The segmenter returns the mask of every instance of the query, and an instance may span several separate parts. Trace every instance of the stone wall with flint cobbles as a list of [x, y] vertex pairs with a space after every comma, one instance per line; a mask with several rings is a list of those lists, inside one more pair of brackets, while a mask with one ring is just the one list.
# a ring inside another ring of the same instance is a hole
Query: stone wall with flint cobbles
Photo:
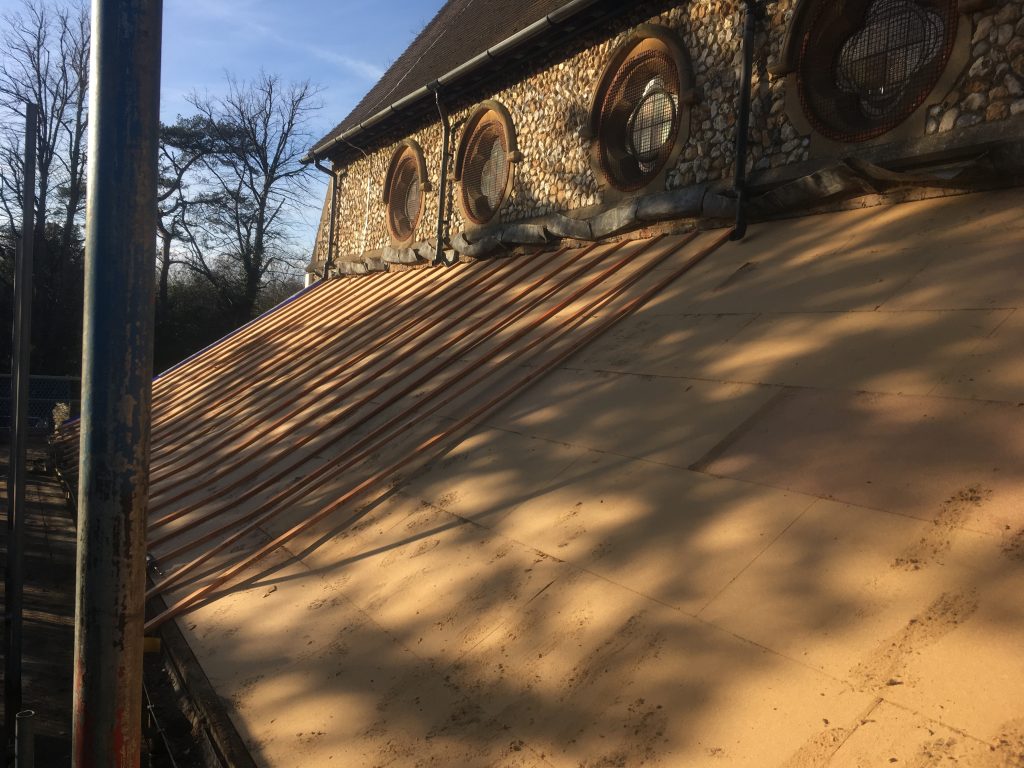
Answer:
[[[665, 4], [638, 3], [614, 33], [600, 32], [552, 48], [547, 59], [505, 72], [502, 82], [451, 107], [453, 156], [462, 135], [461, 127], [478, 102], [491, 98], [504, 104], [512, 116], [522, 160], [514, 165], [514, 187], [499, 214], [502, 223], [526, 221], [554, 212], [579, 216], [599, 210], [604, 202], [601, 185], [590, 164], [590, 142], [584, 129], [593, 95], [609, 55], [639, 23], [667, 26], [684, 42], [692, 61], [697, 101], [689, 110], [690, 133], [675, 166], [666, 175], [666, 191], [719, 182], [726, 186], [734, 173], [734, 147], [741, 58], [743, 11], [736, 0], [694, 0], [657, 12]], [[994, 0], [987, 9], [959, 16], [959, 23], [972, 25], [971, 58], [948, 95], [930, 108], [921, 135], [970, 130], [981, 124], [1011, 119], [1024, 110], [1024, 0]], [[430, 191], [414, 239], [427, 245], [413, 251], [423, 259], [432, 254], [437, 222], [437, 194], [442, 132], [436, 120], [411, 126], [407, 134], [346, 151], [346, 160], [335, 167], [344, 172], [338, 191], [334, 251], [336, 263], [358, 261], [366, 254], [384, 254], [390, 244], [381, 189], [389, 161], [401, 138], [414, 138], [424, 149]], [[801, 133], [789, 116], [786, 89], [790, 79], [768, 73], [777, 60], [798, 0], [770, 2], [756, 41], [748, 170], [755, 173], [813, 160], [815, 136]], [[467, 228], [453, 197], [458, 195], [458, 183], [451, 185], [445, 233], [446, 240]], [[327, 198], [312, 265], [322, 265], [327, 252]]]

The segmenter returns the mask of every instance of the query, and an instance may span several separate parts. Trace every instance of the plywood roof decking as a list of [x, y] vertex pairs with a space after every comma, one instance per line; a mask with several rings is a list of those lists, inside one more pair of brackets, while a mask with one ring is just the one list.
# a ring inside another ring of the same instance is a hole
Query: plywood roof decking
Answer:
[[[1024, 762], [1024, 657], [1024, 362], [1021, 189], [820, 216], [752, 227], [746, 243], [725, 245], [623, 322], [468, 433], [445, 458], [363, 512], [304, 533], [260, 567], [179, 622], [261, 766], [475, 766], [1018, 766]], [[243, 543], [251, 548], [331, 498], [327, 488]], [[438, 416], [442, 423], [466, 412], [457, 400]], [[687, 248], [658, 271], [687, 258]]]
[[[663, 268], [684, 253], [696, 260], [724, 238], [721, 232], [691, 253], [687, 248], [696, 235], [585, 247], [468, 266], [391, 274], [376, 279], [335, 281], [308, 293], [156, 381], [148, 544], [167, 574], [153, 589], [166, 594], [171, 585], [188, 584], [212, 564], [214, 571], [189, 599], [205, 597], [250, 563], [237, 552], [246, 550], [246, 540], [289, 518], [290, 506], [306, 504], [302, 526], [330, 517], [360, 495], [370, 498], [398, 480], [398, 472], [429, 459], [450, 439], [515, 389], [528, 384], [558, 357], [643, 301], [689, 263]], [[435, 418], [443, 408], [457, 402], [465, 413], [451, 425]], [[192, 607], [182, 602], [152, 624]]]

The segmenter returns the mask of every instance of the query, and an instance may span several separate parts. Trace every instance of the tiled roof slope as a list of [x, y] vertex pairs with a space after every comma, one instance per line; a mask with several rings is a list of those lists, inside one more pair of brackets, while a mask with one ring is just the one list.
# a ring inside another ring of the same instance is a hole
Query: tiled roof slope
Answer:
[[389, 105], [429, 83], [566, 4], [567, 0], [449, 0], [359, 103], [354, 110], [316, 145], [365, 120]]

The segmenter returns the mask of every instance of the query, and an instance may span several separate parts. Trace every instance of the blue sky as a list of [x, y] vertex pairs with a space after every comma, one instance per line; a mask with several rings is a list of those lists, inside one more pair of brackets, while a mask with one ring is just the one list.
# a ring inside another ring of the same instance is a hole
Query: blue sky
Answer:
[[[328, 131], [347, 114], [443, 4], [443, 0], [261, 0], [164, 0], [164, 26], [161, 111], [164, 122], [173, 122], [178, 114], [191, 113], [185, 98], [192, 90], [219, 92], [229, 71], [242, 80], [263, 71], [281, 75], [285, 80], [310, 80], [322, 87], [323, 109], [315, 115], [310, 128], [318, 137]], [[310, 248], [323, 192], [311, 202], [307, 226], [301, 229], [303, 244]], [[0, 0], [0, 14], [22, 7], [19, 0]]]
[[441, 6], [441, 0], [290, 0], [165, 0], [162, 106], [165, 121], [188, 109], [183, 97], [193, 89], [217, 91], [222, 85], [225, 70], [244, 78], [263, 69], [293, 80], [309, 79], [322, 85], [324, 108], [316, 121], [324, 133], [344, 117]]
[[[443, 0], [289, 0], [165, 0], [161, 111], [164, 122], [172, 122], [178, 114], [188, 114], [190, 109], [184, 97], [193, 90], [217, 92], [222, 88], [227, 70], [241, 78], [250, 77], [263, 69], [289, 80], [308, 79], [321, 86], [323, 107], [314, 117], [310, 126], [318, 138], [343, 119], [440, 8]], [[317, 196], [309, 204], [304, 223], [296, 232], [305, 249], [311, 248], [323, 198], [322, 174], [318, 174]]]

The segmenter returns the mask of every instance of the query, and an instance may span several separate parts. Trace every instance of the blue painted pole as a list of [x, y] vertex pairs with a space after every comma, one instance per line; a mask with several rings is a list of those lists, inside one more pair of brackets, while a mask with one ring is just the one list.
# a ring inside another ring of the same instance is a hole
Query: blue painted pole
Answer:
[[145, 561], [145, 521], [148, 490], [156, 232], [157, 167], [162, 0], [93, 0], [89, 161], [87, 189], [83, 380], [75, 634], [72, 765], [77, 768], [136, 768], [140, 763]]

